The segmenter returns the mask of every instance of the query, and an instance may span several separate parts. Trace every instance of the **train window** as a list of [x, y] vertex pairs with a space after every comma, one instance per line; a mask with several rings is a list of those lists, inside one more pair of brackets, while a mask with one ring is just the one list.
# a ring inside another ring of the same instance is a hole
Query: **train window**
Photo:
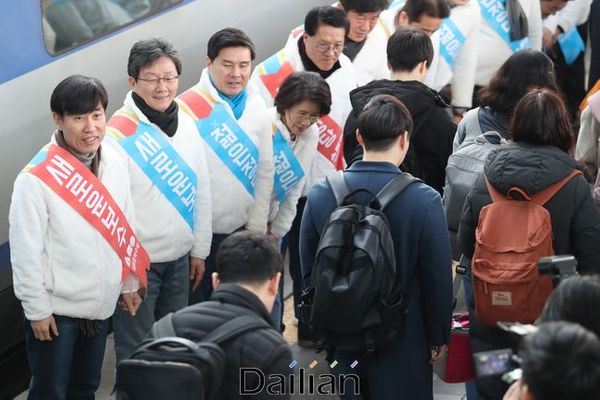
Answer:
[[181, 2], [183, 0], [41, 0], [43, 16], [43, 25], [44, 41], [46, 48], [50, 54], [55, 55], [100, 37], [106, 34], [117, 30], [122, 27], [154, 14]]

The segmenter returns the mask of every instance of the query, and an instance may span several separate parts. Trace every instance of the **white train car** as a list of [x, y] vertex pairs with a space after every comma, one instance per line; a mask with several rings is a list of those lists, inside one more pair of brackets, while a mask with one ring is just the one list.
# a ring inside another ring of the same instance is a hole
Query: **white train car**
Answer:
[[106, 85], [109, 95], [109, 115], [120, 106], [128, 89], [126, 65], [130, 47], [138, 40], [151, 37], [162, 37], [172, 42], [179, 51], [183, 64], [183, 71], [180, 81], [180, 90], [184, 90], [197, 82], [205, 62], [207, 41], [213, 32], [228, 26], [240, 28], [252, 38], [257, 48], [257, 61], [261, 61], [284, 45], [291, 29], [302, 23], [305, 14], [311, 7], [330, 3], [322, 0], [0, 0], [0, 26], [2, 30], [0, 43], [0, 297], [0, 399], [9, 398], [23, 390], [27, 377], [24, 355], [23, 320], [20, 306], [13, 293], [8, 240], [8, 215], [13, 182], [20, 170], [49, 139], [53, 129], [49, 106], [49, 100], [53, 87], [70, 74], [82, 74], [98, 78]]

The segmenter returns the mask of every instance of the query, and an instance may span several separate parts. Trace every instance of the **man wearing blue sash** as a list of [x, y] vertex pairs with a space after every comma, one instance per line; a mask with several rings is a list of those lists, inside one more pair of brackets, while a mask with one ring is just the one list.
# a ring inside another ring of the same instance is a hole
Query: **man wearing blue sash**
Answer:
[[[475, 82], [476, 87], [486, 86], [495, 72], [514, 52], [526, 48], [540, 51], [542, 47], [542, 20], [540, 8], [540, 0], [480, 0], [479, 4], [482, 17], [482, 21], [478, 40], [477, 63]], [[509, 7], [515, 10], [511, 18], [508, 12]]]
[[[458, 123], [466, 111], [471, 108], [475, 79], [477, 56], [477, 39], [480, 30], [481, 18], [478, 0], [448, 1], [451, 7], [450, 16], [444, 20], [440, 28], [440, 51], [434, 58], [438, 57], [437, 68], [434, 75], [433, 89], [441, 91], [446, 95], [452, 107], [455, 122]], [[450, 89], [450, 94], [445, 89]]]
[[352, 61], [356, 72], [357, 83], [362, 86], [376, 79], [389, 78], [385, 49], [390, 32], [386, 30], [379, 16], [388, 6], [388, 0], [341, 0], [335, 6], [344, 10], [350, 23], [350, 28], [346, 36], [343, 53]]
[[115, 145], [122, 148], [131, 176], [131, 188], [139, 237], [149, 254], [151, 262], [146, 300], [134, 318], [118, 310], [114, 318], [116, 361], [128, 356], [147, 334], [154, 322], [169, 313], [187, 306], [189, 281], [194, 279], [194, 287], [198, 286], [204, 272], [204, 261], [209, 253], [212, 233], [210, 183], [204, 148], [198, 140], [194, 122], [174, 101], [182, 68], [177, 52], [170, 43], [162, 39], [149, 39], [135, 43], [130, 52], [128, 64], [129, 83], [132, 89], [126, 96], [123, 107], [115, 113], [109, 122], [108, 132], [115, 140]]
[[398, 29], [405, 27], [411, 27], [420, 29], [430, 36], [434, 51], [433, 59], [429, 62], [427, 73], [423, 82], [426, 85], [435, 90], [439, 90], [443, 87], [435, 87], [435, 81], [436, 75], [440, 61], [440, 28], [443, 22], [450, 14], [450, 9], [447, 0], [394, 0], [386, 12], [382, 13], [382, 18], [389, 31], [393, 32]]
[[[579, 105], [586, 94], [584, 57], [586, 46], [588, 19], [590, 12], [591, 0], [575, 0], [569, 1], [561, 0], [557, 3], [550, 1], [540, 1], [543, 19], [543, 46], [547, 55], [553, 60], [558, 84], [565, 96], [566, 104], [570, 113], [573, 126], [578, 126], [578, 117]], [[558, 11], [554, 11], [560, 6], [565, 7]]]
[[267, 220], [274, 178], [272, 128], [267, 108], [257, 89], [249, 81], [255, 49], [251, 39], [243, 32], [234, 28], [226, 28], [217, 32], [209, 39], [207, 53], [207, 66], [202, 72], [200, 82], [180, 95], [178, 102], [195, 119], [196, 127], [195, 140], [206, 147], [208, 165], [211, 172], [211, 188], [213, 199], [212, 222], [213, 238], [209, 257], [206, 264], [206, 274], [197, 293], [192, 293], [190, 303], [208, 300], [213, 289], [210, 277], [214, 271], [216, 251], [221, 241], [234, 232], [243, 229], [263, 233], [267, 233]]

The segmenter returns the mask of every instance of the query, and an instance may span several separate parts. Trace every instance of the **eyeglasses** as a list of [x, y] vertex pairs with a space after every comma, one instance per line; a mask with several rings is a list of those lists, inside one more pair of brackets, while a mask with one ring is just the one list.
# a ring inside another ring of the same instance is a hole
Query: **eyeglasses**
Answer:
[[320, 119], [320, 115], [316, 115], [307, 113], [302, 111], [293, 111], [292, 114], [293, 118], [300, 121], [308, 121], [311, 125], [315, 123]]
[[163, 81], [166, 85], [170, 85], [175, 83], [178, 80], [179, 76], [177, 75], [175, 76], [170, 76], [151, 78], [137, 78], [137, 80], [142, 81], [150, 85], [154, 86], [158, 86], [161, 81]]
[[331, 50], [335, 53], [338, 54], [342, 52], [344, 48], [344, 44], [342, 43], [333, 44], [323, 43], [319, 43], [314, 46], [319, 52], [324, 53], [329, 52], [327, 51]]

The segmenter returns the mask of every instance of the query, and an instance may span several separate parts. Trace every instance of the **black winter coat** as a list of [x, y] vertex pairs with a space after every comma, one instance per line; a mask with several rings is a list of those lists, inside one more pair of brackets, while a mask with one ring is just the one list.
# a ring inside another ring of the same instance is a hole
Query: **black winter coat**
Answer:
[[[269, 374], [282, 374], [288, 376], [290, 372], [289, 365], [292, 359], [290, 348], [279, 332], [274, 329], [261, 329], [248, 332], [222, 345], [226, 358], [226, 368], [221, 399], [240, 399], [244, 398], [263, 399], [288, 399], [289, 395], [274, 396], [266, 394], [265, 389], [259, 394], [248, 396], [240, 396], [239, 372], [241, 367], [254, 367], [260, 369], [265, 375], [267, 384]], [[236, 317], [251, 314], [255, 314], [272, 324], [270, 316], [266, 308], [257, 296], [245, 289], [235, 284], [223, 284], [214, 291], [209, 302], [200, 303], [186, 308], [174, 314], [173, 321], [177, 335], [194, 341], [198, 341], [224, 323]], [[249, 379], [246, 387], [250, 389], [258, 386], [258, 382]], [[256, 374], [248, 374], [248, 377], [254, 378]]]
[[[584, 273], [600, 273], [600, 216], [591, 196], [590, 186], [581, 174], [570, 181], [544, 206], [550, 213], [552, 224], [554, 250], [556, 254], [573, 254], [578, 262], [578, 271]], [[572, 157], [557, 148], [549, 146], [538, 146], [521, 143], [515, 143], [491, 151], [484, 171], [491, 184], [501, 193], [506, 193], [512, 186], [517, 186], [524, 190], [528, 195], [532, 195], [565, 177], [575, 169], [584, 169]], [[458, 234], [458, 238], [463, 254], [471, 258], [474, 252], [475, 232], [481, 209], [491, 201], [482, 175], [465, 201]]]
[[[417, 81], [401, 81], [384, 79], [371, 82], [350, 92], [350, 98], [353, 108], [346, 122], [344, 129], [344, 155], [347, 165], [351, 165], [354, 161], [362, 159], [362, 150], [355, 137], [358, 116], [360, 112], [371, 98], [379, 94], [389, 94], [401, 100], [410, 112], [413, 119], [413, 131], [410, 140], [412, 149], [407, 156], [407, 161], [400, 166], [402, 170], [418, 177], [441, 194], [445, 181], [445, 170], [448, 158], [452, 152], [452, 143], [457, 128], [445, 109], [447, 106], [436, 91]], [[410, 157], [413, 150], [417, 161], [415, 165], [406, 164]]]
[[[553, 234], [553, 247], [556, 254], [573, 254], [578, 262], [578, 270], [582, 273], [600, 273], [600, 216], [592, 199], [590, 187], [581, 174], [573, 178], [553, 197], [543, 206], [550, 212]], [[504, 195], [512, 187], [516, 186], [524, 190], [528, 195], [532, 195], [569, 175], [575, 169], [582, 170], [582, 166], [566, 153], [556, 147], [548, 146], [538, 146], [521, 143], [513, 143], [494, 150], [490, 153], [484, 172], [493, 186]], [[481, 209], [492, 202], [482, 175], [465, 201], [458, 233], [458, 240], [462, 253], [470, 259], [474, 256], [475, 232]], [[467, 298], [470, 315], [471, 348], [474, 353], [512, 347], [516, 350], [518, 343], [506, 333], [494, 327], [488, 327], [480, 324], [475, 317], [473, 298]], [[501, 398], [507, 387], [498, 377], [477, 379], [477, 387], [482, 399], [490, 399]]]

